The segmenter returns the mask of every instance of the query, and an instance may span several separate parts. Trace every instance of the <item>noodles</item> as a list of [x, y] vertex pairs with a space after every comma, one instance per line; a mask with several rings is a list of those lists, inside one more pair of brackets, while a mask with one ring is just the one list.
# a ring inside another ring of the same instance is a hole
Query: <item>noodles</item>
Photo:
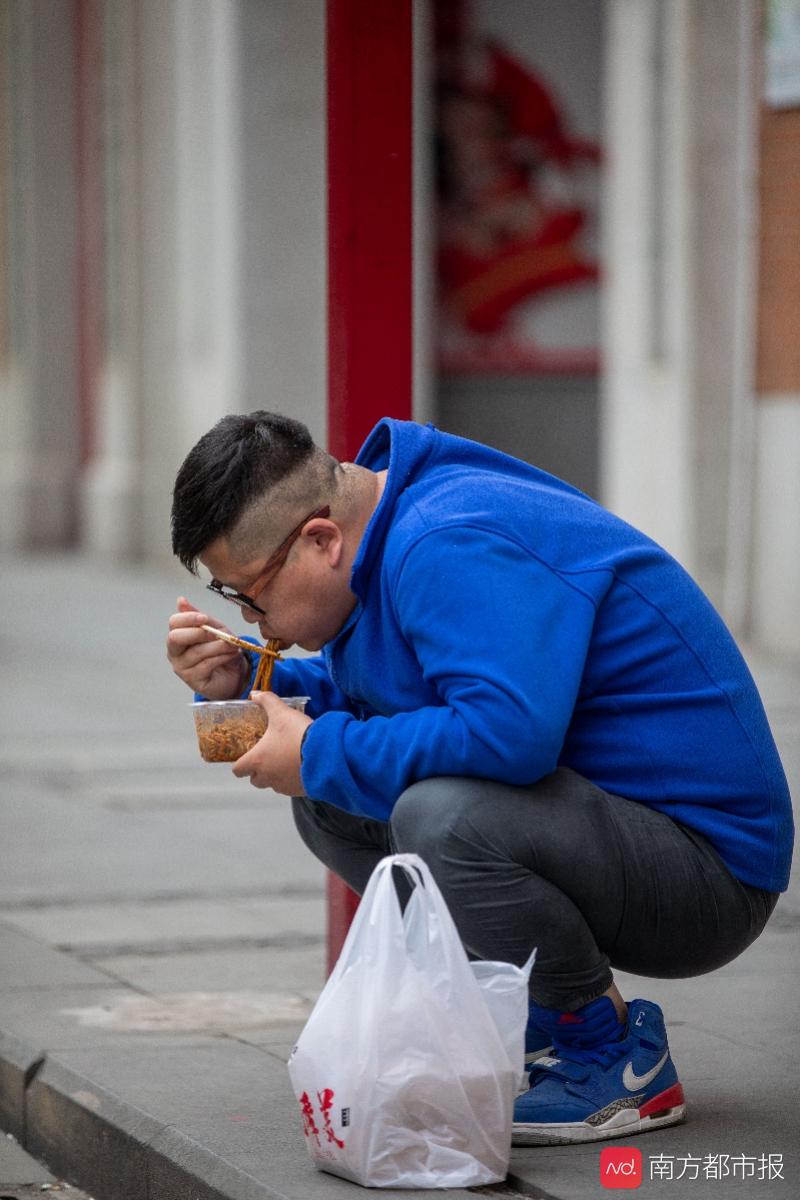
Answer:
[[279, 656], [278, 651], [279, 641], [275, 639], [270, 639], [262, 651], [259, 647], [260, 659], [256, 672], [252, 691], [270, 690], [273, 670], [275, 661]]
[[252, 749], [268, 728], [266, 714], [257, 704], [245, 701], [197, 703], [194, 707], [195, 724], [201, 757], [208, 762], [233, 762]]

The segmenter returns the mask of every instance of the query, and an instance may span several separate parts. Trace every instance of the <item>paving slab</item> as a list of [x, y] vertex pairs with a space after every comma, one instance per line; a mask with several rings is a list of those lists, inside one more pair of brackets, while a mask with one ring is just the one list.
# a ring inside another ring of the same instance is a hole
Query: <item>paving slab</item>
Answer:
[[248, 901], [224, 898], [126, 901], [114, 904], [39, 905], [5, 912], [4, 920], [6, 924], [60, 947], [96, 957], [107, 947], [147, 945], [149, 950], [169, 951], [171, 945], [185, 945], [200, 948], [205, 944], [230, 944], [240, 941], [291, 946], [306, 942], [321, 944], [324, 925], [324, 901], [321, 893], [314, 897], [270, 898]]
[[[188, 890], [193, 895], [208, 890], [210, 878], [235, 883], [235, 887], [274, 893], [283, 890], [321, 894], [324, 883], [324, 869], [309, 853], [298, 854], [298, 838], [288, 808], [265, 802], [260, 809], [228, 810], [119, 812], [105, 810], [102, 806], [77, 802], [67, 795], [39, 790], [29, 781], [24, 789], [7, 796], [0, 819], [0, 840], [4, 847], [4, 869], [0, 887], [0, 903], [19, 903], [48, 897], [69, 899], [99, 893], [112, 896], [124, 887], [125, 894], [147, 896], [155, 892]], [[91, 846], [102, 848], [87, 871], [87, 849]], [[47, 854], [43, 855], [43, 828], [49, 831]]]
[[23, 1187], [29, 1185], [51, 1184], [56, 1182], [55, 1177], [40, 1163], [27, 1153], [11, 1135], [0, 1133], [0, 1189]]
[[283, 1063], [286, 1064], [303, 1028], [302, 1024], [295, 1025], [277, 1026], [260, 1030], [243, 1030], [236, 1033], [236, 1038], [244, 1044], [256, 1047]]
[[[109, 981], [107, 988], [101, 990], [83, 989], [19, 989], [0, 993], [0, 1028], [7, 1034], [25, 1044], [45, 1046], [48, 1056], [51, 1052], [84, 1047], [109, 1047], [122, 1042], [141, 1041], [143, 1031], [152, 1040], [161, 1034], [155, 1023], [144, 1031], [126, 1026], [124, 1021], [113, 1021], [113, 1014], [124, 1004], [132, 1000], [139, 1005], [154, 1004], [152, 998], [140, 996]], [[104, 1013], [112, 1018], [107, 1024], [102, 1020]], [[204, 1032], [193, 1028], [186, 1033]]]
[[49, 988], [53, 989], [86, 987], [95, 988], [106, 985], [108, 981], [100, 972], [82, 962], [66, 956], [4, 923], [0, 923], [0, 993], [21, 988]]
[[319, 994], [324, 982], [324, 947], [320, 944], [314, 943], [292, 948], [274, 944], [269, 946], [247, 945], [236, 948], [205, 951], [201, 948], [185, 949], [180, 953], [164, 953], [149, 951], [144, 955], [130, 954], [94, 958], [93, 965], [107, 975], [148, 992], [183, 992], [191, 990], [210, 991], [218, 988], [222, 979], [230, 989], [298, 990], [305, 995]]

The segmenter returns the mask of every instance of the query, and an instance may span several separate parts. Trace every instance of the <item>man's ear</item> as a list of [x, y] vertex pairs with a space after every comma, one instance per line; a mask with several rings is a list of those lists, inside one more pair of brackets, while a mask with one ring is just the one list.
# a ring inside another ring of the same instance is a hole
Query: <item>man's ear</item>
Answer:
[[310, 543], [314, 545], [317, 551], [325, 556], [330, 566], [336, 567], [341, 560], [344, 548], [344, 540], [342, 532], [337, 523], [327, 518], [315, 518], [304, 528], [302, 536], [309, 539]]

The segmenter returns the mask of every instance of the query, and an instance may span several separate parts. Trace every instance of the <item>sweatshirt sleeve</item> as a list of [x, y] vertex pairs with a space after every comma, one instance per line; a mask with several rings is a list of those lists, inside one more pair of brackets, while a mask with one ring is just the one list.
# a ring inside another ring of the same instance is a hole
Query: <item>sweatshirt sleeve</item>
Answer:
[[511, 539], [478, 528], [443, 528], [425, 535], [408, 551], [394, 579], [395, 618], [401, 633], [414, 652], [425, 680], [435, 689], [440, 703], [362, 722], [343, 712], [328, 712], [313, 723], [305, 740], [302, 773], [307, 794], [356, 813], [387, 820], [397, 797], [415, 780], [444, 775], [483, 777], [518, 785], [535, 782], [556, 767], [578, 694], [595, 613], [594, 600]]

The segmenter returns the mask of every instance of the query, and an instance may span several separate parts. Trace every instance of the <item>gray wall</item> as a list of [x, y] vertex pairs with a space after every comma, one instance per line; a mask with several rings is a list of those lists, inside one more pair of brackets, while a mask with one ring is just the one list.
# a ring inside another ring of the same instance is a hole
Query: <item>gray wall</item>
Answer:
[[443, 430], [480, 441], [529, 462], [562, 478], [596, 498], [598, 487], [598, 383], [594, 377], [472, 377], [448, 378], [440, 381], [436, 425]]

